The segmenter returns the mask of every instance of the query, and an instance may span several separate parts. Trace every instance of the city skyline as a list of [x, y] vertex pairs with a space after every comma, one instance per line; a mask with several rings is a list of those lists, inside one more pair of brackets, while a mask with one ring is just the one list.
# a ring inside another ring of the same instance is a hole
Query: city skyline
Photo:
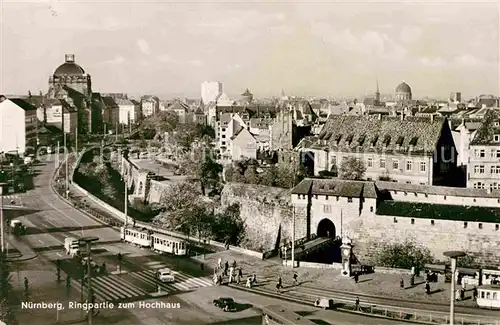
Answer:
[[445, 97], [454, 91], [462, 92], [464, 98], [485, 94], [499, 95], [499, 3], [453, 3], [449, 2], [433, 3], [350, 3], [346, 2], [324, 3], [290, 3], [280, 2], [222, 3], [202, 2], [178, 3], [127, 3], [109, 2], [105, 3], [43, 2], [38, 4], [9, 1], [2, 4], [0, 93], [27, 94], [28, 90], [46, 93], [48, 78], [64, 60], [64, 53], [74, 53], [76, 60], [92, 77], [94, 91], [141, 94], [200, 96], [200, 83], [207, 80], [218, 80], [224, 83], [224, 91], [233, 96], [242, 93], [247, 87], [257, 97], [279, 96], [283, 88], [287, 94], [310, 96], [356, 96], [375, 93], [377, 78], [381, 94], [393, 94], [396, 86], [404, 80], [411, 86], [415, 98], [430, 97]]

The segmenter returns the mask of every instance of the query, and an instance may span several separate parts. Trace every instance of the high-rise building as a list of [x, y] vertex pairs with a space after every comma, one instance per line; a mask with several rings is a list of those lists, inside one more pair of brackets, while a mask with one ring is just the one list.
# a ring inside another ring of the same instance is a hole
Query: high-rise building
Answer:
[[221, 82], [215, 81], [206, 81], [201, 84], [201, 97], [204, 104], [208, 104], [210, 102], [214, 102], [221, 95], [223, 90], [223, 86]]
[[452, 92], [450, 95], [450, 102], [456, 103], [460, 103], [461, 101], [461, 92]]

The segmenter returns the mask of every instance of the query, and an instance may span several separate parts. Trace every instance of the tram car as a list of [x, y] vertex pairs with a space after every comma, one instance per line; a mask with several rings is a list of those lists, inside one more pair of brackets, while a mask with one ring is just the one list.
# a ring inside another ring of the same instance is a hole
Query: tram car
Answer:
[[187, 253], [187, 244], [184, 240], [176, 238], [171, 236], [160, 234], [152, 234], [151, 237], [151, 249], [157, 252], [162, 253], [167, 253], [179, 256], [185, 256]]
[[125, 227], [121, 227], [121, 240], [130, 243], [143, 247], [147, 248], [151, 248], [151, 232], [145, 228]]
[[477, 301], [477, 305], [479, 308], [490, 309], [500, 309], [500, 285], [482, 285], [477, 288], [478, 292]]

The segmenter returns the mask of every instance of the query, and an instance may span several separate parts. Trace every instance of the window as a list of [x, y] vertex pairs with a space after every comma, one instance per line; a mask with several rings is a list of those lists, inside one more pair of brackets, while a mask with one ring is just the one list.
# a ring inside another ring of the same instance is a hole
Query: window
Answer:
[[318, 199], [318, 195], [315, 195], [315, 199]]
[[393, 223], [397, 223], [397, 220], [395, 216], [393, 219]]
[[350, 197], [348, 197], [347, 201], [348, 203], [352, 203], [353, 201], [354, 200]]
[[414, 196], [417, 197], [418, 197], [418, 195], [415, 191]]
[[225, 133], [224, 135], [223, 133], [222, 138], [225, 139], [226, 137]]
[[424, 194], [425, 198], [428, 198], [428, 194], [426, 193]]
[[483, 149], [482, 148], [479, 152], [479, 156], [480, 158], [484, 158], [485, 156], [485, 150]]
[[226, 144], [226, 142], [224, 141], [222, 141], [222, 146], [225, 146]]
[[373, 158], [368, 158], [367, 161], [367, 167], [373, 167]]
[[331, 213], [332, 208], [331, 205], [323, 205], [324, 214], [325, 213]]
[[495, 134], [493, 138], [494, 140], [494, 142], [500, 142], [500, 134]]
[[468, 222], [464, 222], [464, 228], [467, 228], [468, 226]]
[[442, 197], [444, 198], [445, 201], [447, 197], [446, 196]]
[[420, 172], [426, 172], [426, 162], [424, 161], [422, 162], [420, 162]]
[[493, 123], [494, 127], [496, 127], [500, 126], [500, 122], [496, 121]]
[[415, 219], [412, 218], [411, 220], [411, 224], [415, 224]]
[[404, 196], [407, 196], [407, 192], [404, 192]]
[[496, 158], [500, 158], [500, 150], [496, 150]]
[[226, 130], [226, 128], [222, 128], [222, 132], [225, 132]]
[[478, 189], [484, 189], [484, 186], [485, 184], [481, 182], [478, 182], [473, 184], [473, 188]]
[[398, 170], [399, 168], [399, 161], [397, 160], [393, 160], [393, 168], [394, 170]]
[[490, 190], [494, 190], [499, 189], [499, 184], [495, 182], [492, 183], [488, 186], [490, 186]]
[[[374, 210], [373, 206], [370, 207], [370, 212], [373, 212]], [[497, 226], [497, 231], [498, 229], [498, 224]]]
[[476, 202], [476, 199], [474, 197], [473, 202]]
[[407, 160], [406, 163], [406, 170], [407, 172], [411, 172], [411, 171], [413, 168], [413, 162], [411, 160]]
[[406, 171], [412, 171], [412, 162], [411, 160], [407, 160], [406, 163]]
[[500, 227], [499, 228], [499, 224], [496, 224], [495, 226], [495, 230], [498, 231]]
[[434, 220], [431, 220], [431, 225], [434, 225], [435, 224]]
[[328, 200], [329, 198], [329, 196], [327, 194], [325, 197], [325, 200]]
[[379, 165], [380, 163], [380, 168], [386, 168], [386, 166], [385, 159], [380, 159]]
[[483, 174], [485, 169], [484, 166], [485, 165], [475, 165], [474, 168], [474, 173], [477, 174]]
[[331, 162], [332, 166], [336, 166], [337, 165], [337, 161], [336, 156], [332, 156], [331, 158]]
[[479, 229], [482, 229], [483, 228], [483, 224], [481, 223], [479, 223], [478, 226]]
[[339, 201], [339, 196], [336, 196], [336, 201]]

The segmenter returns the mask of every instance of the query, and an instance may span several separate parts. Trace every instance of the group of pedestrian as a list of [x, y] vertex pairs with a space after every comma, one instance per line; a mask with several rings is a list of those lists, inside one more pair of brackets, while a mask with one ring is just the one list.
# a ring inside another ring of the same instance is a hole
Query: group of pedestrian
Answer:
[[[281, 274], [278, 278], [277, 284], [276, 285], [276, 289], [278, 293], [281, 293], [281, 289], [283, 289], [282, 279]], [[293, 281], [294, 285], [298, 285], [298, 274], [295, 272], [294, 271], [293, 277]]]
[[222, 262], [222, 258], [219, 258], [216, 268], [214, 270], [214, 284], [222, 284], [224, 277], [228, 277], [228, 283], [232, 283], [235, 282], [239, 284], [241, 280], [243, 275], [242, 268], [238, 268], [235, 259], [230, 267], [228, 260], [224, 263]]

